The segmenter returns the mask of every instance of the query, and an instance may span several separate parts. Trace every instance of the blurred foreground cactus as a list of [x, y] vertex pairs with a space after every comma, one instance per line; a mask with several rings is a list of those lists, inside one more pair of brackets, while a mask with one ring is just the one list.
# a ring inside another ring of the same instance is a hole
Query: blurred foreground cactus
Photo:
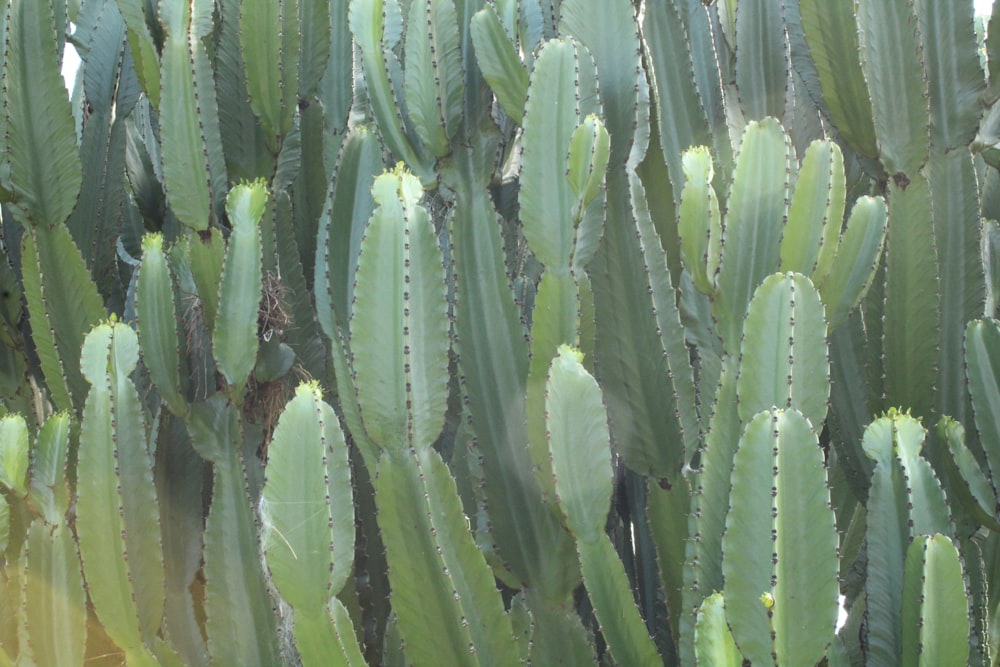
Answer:
[[[993, 665], [1000, 650], [1000, 402], [998, 86], [1000, 21], [980, 22], [971, 3], [789, 0], [0, 0], [0, 665], [685, 665]], [[69, 95], [59, 75], [63, 52], [72, 45], [83, 61]]]

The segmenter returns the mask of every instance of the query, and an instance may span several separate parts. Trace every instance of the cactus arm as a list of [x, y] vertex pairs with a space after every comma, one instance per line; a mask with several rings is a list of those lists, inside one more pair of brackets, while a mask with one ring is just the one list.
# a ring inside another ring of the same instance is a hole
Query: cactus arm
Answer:
[[777, 3], [770, 0], [746, 0], [736, 3], [735, 22], [736, 82], [740, 103], [747, 120], [761, 120], [768, 116], [779, 118], [784, 118], [790, 66], [787, 55], [788, 46], [781, 3]]
[[213, 332], [219, 308], [219, 286], [225, 260], [225, 242], [219, 229], [211, 228], [202, 234], [188, 235], [187, 242], [190, 259], [189, 263], [191, 274], [203, 312], [202, 313], [205, 325], [208, 330]]
[[0, 483], [12, 491], [16, 497], [22, 498], [26, 496], [28, 492], [29, 450], [29, 435], [27, 423], [21, 415], [17, 414], [4, 416], [0, 421]]
[[855, 202], [840, 241], [828, 245], [836, 245], [836, 255], [832, 258], [828, 273], [822, 273], [825, 250], [829, 246], [825, 243], [820, 252], [820, 263], [813, 277], [823, 300], [831, 330], [836, 329], [861, 302], [875, 277], [887, 233], [887, 214], [885, 202], [881, 197], [863, 196]]
[[741, 361], [737, 389], [740, 419], [747, 423], [756, 413], [774, 406], [782, 408], [793, 407], [800, 411], [818, 433], [826, 417], [830, 388], [829, 369], [823, 308], [818, 294], [807, 278], [798, 274], [770, 275], [757, 289], [747, 311], [741, 348]]
[[50, 416], [41, 426], [32, 452], [29, 497], [32, 506], [48, 524], [53, 525], [61, 522], [70, 506], [69, 492], [66, 482], [66, 465], [69, 448], [72, 419], [68, 413], [62, 412]]
[[404, 87], [407, 109], [415, 131], [425, 146], [439, 158], [450, 152], [450, 140], [461, 122], [465, 84], [457, 13], [453, 0], [419, 0], [411, 2], [405, 47], [406, 69]]
[[210, 168], [204, 127], [200, 117], [202, 101], [198, 98], [193, 50], [204, 48], [194, 36], [192, 6], [188, 3], [171, 4], [165, 24], [167, 35], [163, 48], [162, 61], [162, 92], [159, 113], [164, 186], [171, 209], [178, 220], [199, 232], [208, 228], [211, 216], [211, 187]]
[[710, 153], [706, 147], [696, 147], [685, 151], [682, 160], [684, 186], [680, 195], [679, 224], [680, 247], [684, 266], [691, 275], [695, 288], [703, 294], [710, 295], [715, 292], [715, 281], [722, 248], [722, 221], [718, 198], [712, 184], [714, 175]]
[[86, 333], [105, 313], [101, 298], [87, 270], [83, 258], [64, 225], [58, 225], [49, 231], [27, 229], [22, 239], [22, 272], [29, 315], [47, 385], [58, 408], [64, 410], [81, 407], [87, 391], [87, 385], [79, 369], [79, 353]]
[[298, 93], [300, 99], [310, 99], [322, 86], [323, 78], [331, 62], [342, 67], [345, 61], [338, 52], [332, 60], [331, 55], [334, 49], [333, 20], [342, 21], [332, 14], [343, 14], [340, 10], [334, 11], [327, 0], [299, 0], [299, 22], [301, 55], [299, 60]]
[[830, 267], [837, 253], [841, 223], [844, 213], [846, 193], [846, 177], [844, 172], [843, 157], [839, 147], [832, 141], [813, 141], [807, 149], [798, 173], [788, 212], [788, 220], [781, 239], [781, 270], [797, 272], [809, 276], [816, 285], [829, 273]]
[[646, 68], [651, 79], [658, 110], [657, 115], [660, 145], [670, 176], [674, 192], [679, 194], [687, 181], [682, 166], [682, 153], [691, 146], [712, 146], [712, 136], [703, 102], [695, 82], [690, 45], [685, 24], [682, 20], [676, 3], [672, 0], [650, 0], [646, 5], [642, 26], [643, 43], [647, 59]]
[[944, 414], [970, 424], [962, 344], [966, 323], [983, 313], [985, 298], [985, 279], [982, 261], [973, 261], [980, 253], [981, 224], [978, 201], [979, 195], [973, 158], [967, 150], [956, 150], [944, 155], [934, 154], [926, 170], [929, 176], [940, 283], [940, 351], [937, 385], [937, 406], [940, 414]]
[[923, 52], [929, 83], [931, 123], [931, 145], [934, 152], [943, 153], [968, 146], [975, 137], [982, 112], [982, 95], [987, 85], [976, 48], [974, 17], [975, 8], [967, 3], [944, 5], [927, 0], [914, 0], [923, 47]]
[[717, 280], [718, 292], [713, 302], [714, 310], [719, 323], [719, 331], [727, 351], [736, 350], [747, 306], [757, 285], [778, 267], [780, 259], [780, 239], [785, 216], [791, 154], [790, 142], [777, 121], [769, 119], [759, 123], [751, 122], [745, 131], [737, 160], [724, 225], [721, 263]]
[[838, 603], [838, 540], [822, 454], [813, 425], [797, 411], [772, 409], [755, 415], [744, 431], [733, 462], [730, 508], [722, 543], [722, 566], [725, 578], [726, 615], [735, 640], [745, 656], [755, 664], [803, 665], [819, 663], [834, 635]]
[[[300, 0], [285, 0], [279, 3], [266, 0], [244, 0], [241, 4], [239, 17], [241, 50], [246, 73], [246, 81], [251, 107], [267, 135], [269, 147], [275, 154], [279, 151], [283, 138], [291, 129], [297, 106], [301, 28], [299, 18]], [[310, 27], [322, 29], [322, 25]]]
[[205, 627], [210, 655], [214, 663], [253, 666], [279, 664], [275, 642], [277, 622], [272, 612], [272, 602], [267, 592], [260, 560], [256, 518], [251, 508], [247, 490], [248, 482], [241, 452], [242, 440], [241, 425], [235, 407], [219, 393], [207, 402], [193, 404], [188, 428], [195, 451], [212, 461], [214, 478], [212, 500], [204, 530]]
[[471, 18], [470, 30], [478, 64], [483, 76], [496, 96], [497, 101], [510, 118], [519, 124], [522, 118], [529, 85], [529, 74], [517, 51], [515, 40], [509, 32], [509, 27], [500, 22], [494, 4], [487, 4]]
[[994, 319], [982, 319], [970, 322], [966, 329], [964, 346], [965, 352], [965, 363], [969, 392], [972, 401], [975, 423], [984, 451], [987, 469], [993, 482], [994, 492], [998, 491], [994, 471], [1000, 470], [1000, 390], [1000, 326]]
[[64, 667], [84, 664], [87, 631], [86, 624], [87, 616], [83, 577], [76, 545], [70, 527], [62, 523], [50, 526], [40, 519], [35, 519], [29, 528], [26, 546], [27, 577], [24, 592], [24, 612], [33, 656], [37, 664]]
[[723, 593], [715, 593], [704, 600], [699, 609], [694, 631], [695, 657], [695, 665], [702, 667], [742, 667], [743, 660], [726, 622]]
[[390, 50], [400, 35], [391, 33], [399, 29], [395, 22], [399, 18], [392, 16], [400, 11], [394, 0], [371, 0], [351, 0], [349, 8], [349, 24], [356, 43], [361, 50], [363, 68], [369, 99], [382, 136], [387, 146], [395, 155], [404, 160], [425, 184], [433, 183], [435, 179], [429, 160], [421, 155], [406, 135], [396, 104], [387, 58], [395, 57]]
[[584, 582], [614, 659], [620, 664], [651, 665], [660, 661], [657, 650], [634, 603], [624, 568], [604, 530], [611, 499], [613, 475], [607, 416], [598, 385], [583, 367], [579, 352], [563, 344], [550, 365], [545, 400], [549, 448], [556, 495], [568, 527], [576, 539]]
[[346, 323], [349, 317], [358, 252], [365, 226], [375, 208], [371, 193], [371, 184], [382, 168], [381, 148], [374, 133], [365, 126], [358, 126], [345, 139], [340, 151], [336, 177], [332, 183], [318, 229], [314, 278], [317, 318], [324, 332], [331, 340], [335, 340], [338, 323]]
[[539, 599], [562, 602], [579, 583], [571, 539], [559, 526], [559, 519], [549, 506], [543, 504], [526, 444], [524, 395], [529, 368], [529, 344], [518, 311], [505, 262], [499, 217], [489, 196], [473, 175], [488, 171], [478, 168], [491, 152], [458, 151], [455, 169], [445, 174], [448, 181], [455, 180], [456, 214], [450, 222], [457, 289], [456, 324], [458, 350], [473, 424], [483, 459], [484, 489], [489, 502], [492, 531], [501, 556], [518, 578], [538, 593]]
[[580, 66], [576, 45], [572, 41], [559, 40], [546, 43], [538, 54], [531, 77], [523, 122], [523, 153], [519, 195], [520, 215], [526, 239], [533, 253], [544, 266], [559, 269], [569, 266], [573, 247], [574, 229], [570, 223], [574, 197], [569, 180], [564, 177], [571, 138], [578, 123], [577, 97], [580, 92]]
[[801, 0], [799, 7], [805, 39], [816, 67], [825, 103], [834, 124], [851, 147], [867, 157], [875, 157], [878, 153], [872, 114], [872, 106], [860, 60], [854, 56], [859, 50], [858, 28], [853, 7], [845, 3], [833, 3], [822, 0]]
[[428, 448], [403, 457], [387, 451], [380, 459], [375, 483], [379, 522], [387, 552], [393, 607], [406, 648], [407, 657], [415, 666], [436, 665], [518, 664], [512, 628], [484, 557], [472, 539], [454, 481], [435, 449]]
[[923, 57], [912, 0], [887, 4], [876, 0], [860, 0], [856, 8], [861, 64], [869, 89], [879, 157], [886, 171], [891, 175], [902, 173], [912, 179], [927, 159], [929, 149], [930, 129], [928, 82], [922, 63]]
[[262, 253], [259, 225], [263, 215], [268, 196], [265, 185], [259, 181], [252, 184], [237, 185], [231, 192], [227, 202], [227, 209], [232, 226], [222, 272], [218, 298], [219, 308], [212, 335], [213, 351], [220, 371], [232, 388], [234, 401], [241, 402], [243, 390], [256, 361], [259, 342], [257, 329], [259, 304], [262, 287], [261, 267]]
[[344, 654], [326, 612], [327, 601], [339, 592], [351, 574], [354, 546], [354, 515], [347, 447], [334, 410], [322, 401], [318, 386], [302, 384], [282, 413], [268, 449], [268, 460], [261, 504], [264, 525], [262, 539], [265, 558], [272, 581], [284, 600], [293, 607], [294, 630], [303, 664], [328, 665], [333, 657]]
[[977, 522], [995, 531], [1000, 531], [1000, 523], [997, 516], [998, 503], [995, 490], [973, 454], [965, 444], [965, 430], [961, 423], [949, 417], [942, 417], [937, 426], [938, 438], [944, 443], [942, 460], [947, 471], [950, 482], [949, 492], [954, 490], [961, 505]]
[[442, 258], [427, 211], [419, 203], [422, 193], [419, 181], [409, 173], [386, 173], [377, 178], [372, 191], [377, 207], [367, 227], [358, 263], [355, 291], [355, 305], [350, 324], [355, 382], [366, 432], [378, 446], [399, 451], [409, 447], [428, 448], [442, 431], [448, 394], [447, 363], [449, 340]]
[[905, 560], [903, 596], [903, 626], [901, 664], [919, 666], [950, 664], [962, 665], [967, 663], [969, 655], [969, 602], [959, 551], [948, 537], [938, 534], [918, 536], [909, 546]]
[[179, 370], [180, 366], [179, 348], [172, 280], [164, 248], [162, 235], [145, 235], [142, 242], [143, 254], [138, 273], [136, 308], [143, 359], [152, 380], [167, 406], [174, 414], [182, 417], [186, 414], [187, 406], [181, 393]]
[[[155, 594], [158, 587], [160, 614], [163, 600], [162, 569], [158, 583], [154, 574], [157, 568], [162, 568], [162, 554], [158, 558], [146, 548], [159, 548], [159, 535], [148, 527], [158, 525], [150, 462], [143, 439], [145, 435], [138, 406], [138, 396], [128, 377], [138, 361], [138, 348], [134, 332], [120, 324], [104, 324], [95, 328], [86, 338], [81, 363], [86, 378], [93, 383], [84, 408], [77, 467], [77, 531], [85, 576], [96, 613], [109, 637], [139, 664], [155, 664], [143, 644], [143, 634], [154, 634]], [[143, 557], [155, 557], [155, 562], [141, 563]], [[131, 527], [138, 534], [130, 536], [127, 530]], [[145, 522], [142, 527], [135, 524], [137, 518]], [[126, 491], [139, 494], [125, 498]], [[152, 495], [152, 506], [144, 503]], [[133, 497], [141, 504], [134, 507]]]
[[906, 406], [919, 416], [931, 417], [935, 408], [938, 359], [941, 336], [939, 318], [940, 290], [931, 207], [932, 203], [927, 181], [921, 173], [912, 178], [904, 189], [894, 183], [890, 185], [889, 200], [890, 215], [900, 223], [888, 225], [883, 343], [885, 391], [889, 404]]
[[2, 185], [13, 190], [15, 211], [23, 223], [49, 229], [64, 222], [75, 207], [82, 180], [82, 172], [71, 108], [59, 70], [59, 51], [56, 42], [56, 26], [51, 3], [41, 3], [18, 0], [10, 3], [6, 28], [6, 56], [3, 64], [4, 108], [7, 122], [0, 146], [10, 167], [9, 180]]

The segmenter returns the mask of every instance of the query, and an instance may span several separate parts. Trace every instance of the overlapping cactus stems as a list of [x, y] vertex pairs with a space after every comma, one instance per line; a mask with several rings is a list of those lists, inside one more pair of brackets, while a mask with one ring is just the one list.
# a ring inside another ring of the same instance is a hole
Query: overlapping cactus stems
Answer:
[[[948, 3], [701, 2], [602, 0], [354, 0], [34, 1], [2, 2], [4, 106], [0, 166], [4, 238], [0, 449], [0, 545], [7, 558], [0, 610], [0, 664], [78, 665], [104, 651], [131, 665], [478, 665], [482, 664], [883, 665], [989, 664], [1000, 432], [1000, 328], [995, 319], [995, 228], [978, 224], [996, 184], [966, 148], [976, 134], [983, 83], [969, 9]], [[82, 91], [67, 102], [57, 63], [69, 19], [83, 60]], [[841, 593], [850, 611], [845, 629], [835, 633]]]

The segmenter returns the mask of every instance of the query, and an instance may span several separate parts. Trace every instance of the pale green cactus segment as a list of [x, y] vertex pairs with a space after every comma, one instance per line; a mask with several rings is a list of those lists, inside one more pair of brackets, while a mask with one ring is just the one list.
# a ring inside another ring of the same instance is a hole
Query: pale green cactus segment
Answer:
[[338, 598], [334, 597], [330, 599], [329, 610], [329, 617], [332, 621], [334, 631], [341, 644], [345, 660], [344, 664], [348, 667], [365, 667], [367, 664], [361, 650], [350, 613], [343, 603]]
[[793, 195], [788, 209], [788, 218], [781, 241], [781, 270], [797, 272], [809, 276], [817, 285], [828, 274], [838, 250], [840, 233], [845, 208], [846, 180], [842, 153], [837, 144], [829, 140], [817, 141], [810, 144], [800, 165]]
[[356, 276], [354, 311], [350, 322], [352, 363], [364, 427], [371, 440], [381, 448], [400, 452], [412, 447], [426, 449], [435, 441], [443, 428], [448, 396], [448, 371], [449, 327], [442, 255], [427, 210], [419, 204], [423, 190], [416, 177], [398, 168], [377, 178], [372, 189], [377, 208], [371, 217], [362, 243]]
[[768, 117], [784, 118], [790, 70], [788, 58], [788, 46], [782, 5], [768, 0], [742, 0], [735, 3], [735, 75], [740, 104], [747, 120], [761, 120]]
[[936, 260], [935, 233], [932, 217], [932, 201], [927, 180], [922, 172], [910, 178], [909, 185], [891, 183], [889, 189], [889, 215], [901, 224], [888, 224], [886, 252], [883, 348], [883, 369], [885, 380], [885, 394], [889, 404], [906, 406], [919, 416], [929, 418], [935, 412], [938, 357], [941, 338], [939, 315], [941, 284]]
[[35, 664], [59, 666], [83, 665], [86, 645], [87, 627], [87, 611], [83, 577], [72, 531], [68, 525], [62, 524], [51, 526], [37, 518], [28, 529], [26, 549], [26, 570], [23, 611]]
[[869, 157], [877, 157], [878, 151], [872, 115], [872, 106], [860, 60], [852, 55], [859, 52], [858, 27], [853, 6], [847, 3], [829, 2], [822, 0], [801, 0], [799, 7], [805, 38], [817, 70], [824, 100], [833, 123], [852, 148]]
[[511, 623], [483, 554], [473, 540], [455, 483], [446, 465], [434, 448], [423, 448], [410, 455], [390, 451], [383, 454], [378, 464], [375, 484], [379, 523], [387, 553], [392, 604], [406, 648], [407, 659], [416, 667], [442, 665], [519, 665]]
[[707, 597], [699, 608], [694, 630], [695, 664], [699, 667], [742, 667], [743, 659], [729, 629], [726, 621], [723, 594], [718, 592]]
[[[827, 312], [827, 318], [831, 329], [840, 325], [860, 303], [874, 279], [886, 238], [888, 221], [885, 200], [880, 197], [863, 196], [856, 201], [848, 218], [845, 229], [839, 243], [824, 245], [820, 250], [819, 263], [813, 275], [813, 281], [818, 288]], [[828, 272], [824, 272], [827, 262], [826, 249], [835, 244], [835, 254], [829, 263]]]
[[142, 241], [142, 260], [139, 268], [136, 292], [136, 310], [144, 363], [149, 370], [151, 379], [168, 408], [176, 415], [183, 417], [187, 411], [187, 405], [181, 393], [179, 344], [172, 278], [163, 244], [163, 236], [158, 234], [147, 234]]
[[88, 271], [83, 258], [65, 225], [58, 225], [51, 230], [27, 230], [22, 239], [22, 272], [29, 317], [43, 373], [53, 401], [59, 410], [80, 409], [87, 392], [87, 384], [80, 372], [79, 359], [85, 335], [105, 314], [101, 297]]
[[943, 449], [943, 459], [951, 484], [948, 490], [954, 490], [966, 511], [970, 513], [978, 522], [994, 531], [1000, 531], [1000, 520], [997, 515], [1000, 504], [997, 500], [995, 489], [973, 454], [965, 443], [965, 430], [962, 424], [949, 417], [942, 417], [937, 426], [938, 438], [947, 445]]
[[23, 416], [16, 414], [9, 414], [0, 419], [0, 483], [21, 499], [28, 494], [28, 481], [30, 437], [27, 424]]
[[301, 384], [282, 413], [268, 449], [266, 476], [261, 502], [263, 551], [272, 580], [280, 595], [297, 611], [307, 616], [321, 614], [331, 596], [339, 593], [351, 572], [354, 547], [354, 514], [350, 471], [346, 444], [333, 408], [324, 402], [317, 384]]
[[752, 122], [747, 125], [737, 159], [724, 224], [720, 266], [716, 284], [718, 290], [713, 302], [714, 311], [719, 323], [719, 331], [727, 351], [736, 350], [747, 308], [754, 291], [763, 279], [777, 269], [780, 261], [780, 241], [785, 217], [789, 183], [789, 166], [793, 152], [789, 140], [777, 120], [767, 119], [760, 122]]
[[712, 184], [714, 174], [711, 155], [708, 148], [702, 146], [686, 150], [682, 158], [684, 185], [680, 196], [679, 219], [679, 230], [683, 263], [691, 275], [696, 289], [707, 295], [713, 294], [722, 251], [722, 221], [718, 198]]
[[986, 82], [976, 47], [975, 30], [975, 7], [965, 3], [943, 4], [927, 0], [915, 0], [916, 13], [918, 17], [923, 55], [929, 83], [931, 124], [931, 147], [935, 152], [942, 153], [966, 146], [975, 138], [982, 111], [982, 96]]
[[270, 149], [277, 155], [283, 137], [291, 130], [298, 100], [301, 28], [299, 12], [301, 0], [284, 0], [277, 2], [266, 0], [243, 0], [240, 4], [240, 50], [244, 63], [251, 108], [267, 135]]
[[82, 182], [82, 171], [71, 107], [60, 71], [60, 52], [56, 40], [56, 23], [51, 3], [14, 1], [7, 10], [3, 70], [5, 130], [0, 142], [0, 151], [9, 170], [0, 186], [12, 191], [14, 210], [23, 224], [48, 229], [63, 223], [74, 209]]
[[599, 116], [590, 113], [574, 130], [570, 143], [567, 175], [573, 192], [577, 197], [574, 221], [578, 224], [588, 206], [601, 193], [610, 155], [610, 138]]
[[436, 176], [433, 171], [431, 160], [419, 153], [404, 130], [403, 122], [398, 110], [390, 74], [392, 70], [386, 60], [395, 58], [392, 48], [401, 35], [392, 33], [400, 30], [398, 14], [400, 10], [395, 0], [351, 0], [349, 7], [349, 24], [356, 43], [361, 51], [361, 66], [364, 72], [368, 96], [382, 137], [390, 151], [405, 162], [424, 184], [429, 185], [435, 182]]
[[267, 187], [261, 180], [253, 183], [236, 185], [231, 191], [227, 200], [227, 211], [232, 227], [228, 241], [218, 294], [218, 313], [212, 332], [213, 352], [220, 371], [233, 390], [233, 396], [239, 403], [246, 382], [255, 365], [259, 345], [258, 330], [258, 313], [262, 290], [262, 246], [259, 227], [268, 199]]
[[371, 183], [382, 170], [382, 150], [376, 134], [367, 126], [357, 126], [345, 139], [340, 151], [336, 178], [332, 181], [319, 223], [314, 268], [314, 278], [317, 320], [328, 338], [335, 341], [337, 328], [347, 323], [352, 302], [353, 286], [358, 253], [365, 226], [374, 209], [374, 201], [371, 195]]
[[544, 266], [551, 269], [569, 267], [574, 240], [573, 213], [574, 196], [570, 181], [565, 178], [567, 159], [573, 133], [579, 123], [579, 114], [576, 101], [580, 93], [580, 64], [575, 43], [567, 40], [553, 40], [546, 43], [538, 54], [532, 74], [523, 121], [523, 153], [519, 195], [520, 215], [526, 240], [533, 253]]
[[527, 97], [530, 77], [528, 70], [520, 58], [514, 36], [508, 26], [501, 22], [494, 4], [488, 2], [483, 8], [474, 14], [470, 22], [470, 32], [476, 55], [477, 63], [483, 75], [504, 111], [515, 122], [520, 123], [523, 116], [525, 101]]
[[219, 229], [213, 227], [200, 234], [187, 235], [187, 250], [191, 274], [197, 290], [205, 325], [208, 331], [213, 331], [219, 307], [219, 285], [223, 269], [226, 247], [225, 242]]
[[196, 90], [193, 49], [203, 49], [204, 45], [190, 34], [192, 30], [191, 3], [177, 3], [172, 5], [170, 16], [174, 17], [167, 24], [167, 36], [163, 45], [161, 82], [162, 90], [159, 112], [163, 182], [171, 209], [178, 220], [194, 230], [203, 231], [209, 227], [212, 210], [210, 170], [205, 131], [200, 115], [200, 102]]
[[613, 475], [607, 416], [600, 388], [582, 364], [582, 353], [562, 343], [549, 366], [544, 399], [548, 447], [551, 459], [551, 476], [554, 480], [555, 492], [568, 527], [579, 542], [594, 542], [602, 537], [611, 500]]
[[902, 616], [902, 651], [900, 664], [909, 667], [928, 667], [947, 664], [962, 665], [967, 663], [969, 655], [969, 602], [961, 558], [958, 549], [948, 537], [940, 534], [920, 535], [909, 545], [905, 561]]
[[136, 74], [143, 89], [154, 107], [159, 107], [160, 101], [160, 68], [159, 58], [149, 28], [149, 19], [144, 12], [144, 6], [149, 6], [141, 0], [118, 0], [117, 5], [127, 27], [128, 42]]
[[525, 410], [527, 417], [528, 445], [536, 478], [544, 496], [548, 502], [554, 503], [553, 473], [547, 437], [547, 413], [545, 397], [547, 393], [547, 380], [552, 359], [556, 356], [561, 345], [578, 343], [579, 313], [580, 306], [578, 289], [573, 275], [546, 271], [542, 276], [535, 299], [531, 337], [531, 358], [525, 396]]
[[745, 424], [756, 414], [773, 406], [798, 409], [818, 433], [825, 421], [830, 393], [830, 374], [823, 306], [819, 295], [808, 278], [799, 274], [788, 273], [769, 276], [757, 289], [747, 311], [740, 351], [741, 359], [737, 389], [740, 418]]
[[72, 417], [67, 413], [62, 412], [51, 415], [42, 425], [35, 442], [31, 458], [29, 498], [32, 505], [49, 525], [53, 525], [62, 522], [70, 504], [69, 492], [66, 481], [66, 469], [72, 423]]
[[965, 335], [965, 364], [969, 390], [973, 405], [976, 428], [980, 437], [991, 478], [1000, 467], [1000, 325], [995, 319], [981, 319], [968, 323]]
[[138, 395], [129, 377], [138, 360], [138, 344], [134, 331], [119, 323], [97, 325], [87, 337], [83, 348], [82, 365], [85, 376], [93, 383], [83, 411], [77, 467], [77, 532], [84, 571], [94, 609], [109, 637], [128, 654], [155, 665], [143, 642], [144, 636], [152, 636], [157, 630], [163, 603], [163, 573], [158, 531], [149, 531], [148, 527], [159, 522], [152, 476], [152, 461], [147, 452]]
[[[337, 628], [332, 618], [322, 609], [319, 614], [307, 614], [297, 610], [292, 613], [293, 630], [296, 642], [296, 648], [303, 667], [361, 667], [366, 664], [360, 653], [349, 615], [341, 621], [347, 621], [348, 626]], [[335, 596], [330, 602], [343, 606]], [[348, 634], [342, 634], [346, 630]]]
[[928, 82], [923, 63], [923, 50], [913, 1], [886, 3], [876, 0], [860, 0], [856, 9], [860, 62], [869, 88], [879, 159], [890, 176], [902, 173], [912, 179], [927, 159], [930, 145], [930, 119]]
[[838, 606], [838, 539], [834, 512], [831, 505], [823, 453], [811, 423], [799, 411], [772, 409], [755, 415], [744, 431], [733, 464], [730, 505], [722, 547], [726, 615], [735, 640], [743, 655], [755, 664], [802, 665], [819, 663], [834, 635]]
[[11, 523], [10, 506], [5, 496], [0, 495], [0, 552], [6, 552], [9, 545]]
[[450, 152], [450, 140], [457, 132], [462, 116], [465, 83], [458, 20], [453, 0], [418, 0], [411, 2], [405, 44], [405, 59], [406, 67], [404, 88], [407, 109], [415, 130], [426, 147], [439, 158]]
[[704, 104], [695, 81], [689, 38], [676, 2], [669, 0], [651, 0], [647, 3], [642, 25], [642, 35], [645, 45], [646, 65], [659, 111], [657, 115], [659, 141], [675, 193], [679, 194], [686, 185], [687, 176], [683, 173], [682, 155], [690, 146], [712, 146], [712, 134], [709, 126]]

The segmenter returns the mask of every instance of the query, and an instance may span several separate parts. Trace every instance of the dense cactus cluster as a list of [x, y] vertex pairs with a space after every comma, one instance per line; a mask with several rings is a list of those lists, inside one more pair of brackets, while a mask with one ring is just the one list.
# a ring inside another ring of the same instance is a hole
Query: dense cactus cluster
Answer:
[[[139, 665], [636, 666], [993, 665], [1000, 650], [1000, 252], [999, 25], [977, 23], [971, 1], [715, 0], [0, 0], [0, 666]], [[83, 63], [69, 97], [59, 69], [68, 42]]]

